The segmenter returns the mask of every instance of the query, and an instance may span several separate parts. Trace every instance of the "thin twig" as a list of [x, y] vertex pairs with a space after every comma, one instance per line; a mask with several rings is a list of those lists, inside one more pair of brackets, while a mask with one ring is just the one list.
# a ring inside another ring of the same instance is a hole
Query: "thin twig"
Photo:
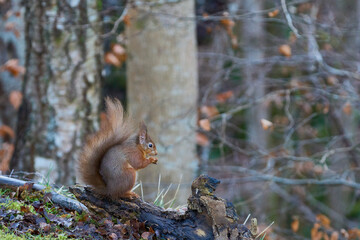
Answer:
[[218, 170], [219, 168], [223, 171], [229, 171], [245, 173], [252, 175], [254, 177], [251, 181], [266, 181], [273, 182], [278, 184], [291, 185], [316, 185], [337, 186], [341, 186], [341, 185], [350, 187], [356, 189], [360, 189], [360, 184], [358, 183], [341, 178], [333, 179], [325, 179], [321, 180], [310, 178], [312, 179], [295, 179], [279, 177], [273, 175], [267, 174], [239, 166], [222, 166], [220, 167], [209, 167], [209, 170]]
[[256, 239], [269, 229], [274, 223], [274, 220], [269, 226], [265, 228], [262, 232], [255, 237], [255, 239]]
[[246, 224], [248, 220], [251, 215], [252, 214], [248, 214], [247, 218], [246, 219], [243, 224], [244, 226]]
[[119, 18], [115, 21], [114, 25], [111, 31], [102, 35], [103, 38], [106, 38], [116, 33], [117, 29], [118, 29], [119, 25], [124, 19], [127, 14], [127, 13], [129, 9], [129, 5], [127, 4], [124, 9], [122, 13]]
[[298, 38], [300, 37], [300, 33], [299, 35], [298, 31], [293, 24], [292, 19], [289, 12], [288, 11], [285, 0], [281, 0], [281, 2], [282, 8], [289, 26], [290, 28], [294, 33], [297, 39]]

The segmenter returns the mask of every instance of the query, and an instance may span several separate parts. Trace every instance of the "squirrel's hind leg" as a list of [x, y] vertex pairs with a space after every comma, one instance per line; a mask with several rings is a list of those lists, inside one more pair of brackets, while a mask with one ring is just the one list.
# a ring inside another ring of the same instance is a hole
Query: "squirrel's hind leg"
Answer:
[[136, 173], [134, 169], [126, 169], [125, 171], [123, 170], [120, 175], [119, 173], [112, 176], [108, 179], [107, 184], [107, 192], [109, 196], [113, 199], [118, 199], [123, 197], [128, 198], [135, 198], [139, 196], [131, 191], [135, 184], [136, 177]]

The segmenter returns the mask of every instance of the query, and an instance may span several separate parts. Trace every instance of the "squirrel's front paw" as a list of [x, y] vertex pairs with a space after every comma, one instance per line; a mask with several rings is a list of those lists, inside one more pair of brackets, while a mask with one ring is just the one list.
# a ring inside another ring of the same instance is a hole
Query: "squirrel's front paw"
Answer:
[[157, 164], [158, 160], [157, 158], [150, 158], [150, 162], [153, 164]]

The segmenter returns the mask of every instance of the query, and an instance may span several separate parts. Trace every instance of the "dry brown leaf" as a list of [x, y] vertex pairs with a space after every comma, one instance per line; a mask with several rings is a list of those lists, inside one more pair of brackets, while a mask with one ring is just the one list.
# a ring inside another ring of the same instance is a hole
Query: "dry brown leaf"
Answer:
[[23, 98], [23, 96], [21, 92], [19, 91], [12, 91], [9, 95], [9, 101], [13, 107], [17, 110], [18, 110], [22, 102]]
[[326, 79], [327, 84], [331, 85], [334, 86], [332, 85], [337, 85], [339, 83], [337, 78], [336, 77], [331, 75], [332, 76], [328, 76]]
[[352, 106], [350, 102], [348, 101], [343, 105], [342, 109], [345, 114], [349, 116], [350, 114], [351, 116], [352, 110]]
[[348, 230], [349, 239], [352, 240], [360, 239], [360, 229], [356, 228]]
[[237, 36], [233, 35], [232, 34], [231, 39], [232, 48], [237, 49], [238, 47], [238, 41]]
[[332, 45], [329, 43], [325, 43], [322, 48], [327, 51], [332, 51], [333, 49]]
[[12, 10], [8, 10], [3, 16], [2, 19], [5, 21], [10, 17], [13, 15], [13, 11]]
[[300, 162], [296, 164], [295, 165], [295, 171], [299, 174], [305, 174], [310, 173], [312, 172], [314, 167], [314, 163], [309, 161], [305, 162]]
[[208, 19], [209, 15], [208, 13], [204, 12], [202, 15], [202, 16], [204, 20]]
[[289, 45], [285, 44], [283, 45], [281, 45], [278, 50], [280, 54], [287, 57], [291, 57], [292, 52], [291, 51], [291, 47]]
[[331, 234], [330, 240], [338, 240], [339, 236], [339, 232], [335, 231]]
[[13, 28], [14, 30], [16, 26], [14, 22], [7, 22], [5, 25], [5, 30], [8, 31], [13, 31]]
[[296, 215], [295, 217], [294, 215], [293, 220], [291, 224], [291, 228], [293, 232], [297, 232], [299, 228], [299, 219]]
[[325, 233], [323, 233], [323, 240], [330, 240], [329, 236]]
[[321, 232], [319, 232], [320, 224], [317, 223], [316, 222], [311, 230], [311, 240], [321, 240], [322, 236], [323, 238], [323, 233]]
[[279, 9], [275, 9], [274, 11], [268, 12], [268, 16], [272, 18], [272, 17], [276, 17], [279, 13]]
[[198, 134], [197, 132], [196, 137], [197, 144], [204, 147], [209, 145], [210, 143], [209, 139], [208, 138], [205, 134], [199, 133]]
[[230, 37], [233, 36], [234, 36], [233, 31], [233, 27], [235, 26], [235, 22], [233, 20], [226, 18], [222, 19], [221, 18], [220, 22], [225, 28]]
[[261, 119], [260, 121], [261, 125], [264, 130], [272, 130], [273, 128], [273, 123], [270, 121], [265, 119]]
[[208, 117], [210, 117], [210, 118], [215, 116], [219, 114], [219, 113], [218, 109], [214, 106], [205, 106], [205, 105], [200, 108], [200, 112]]
[[121, 62], [113, 53], [109, 52], [105, 54], [104, 59], [105, 63], [113, 65], [117, 67], [119, 67], [123, 64]]
[[114, 44], [112, 47], [112, 52], [118, 59], [121, 63], [125, 61], [127, 56], [126, 53], [125, 47], [124, 49], [120, 44]]
[[13, 32], [16, 37], [18, 38], [20, 37], [20, 33], [18, 29], [16, 28], [16, 24], [13, 22], [9, 22], [5, 24], [5, 30], [8, 31]]
[[235, 22], [233, 20], [226, 18], [225, 19], [221, 19], [220, 22], [226, 29], [231, 29], [235, 26]]
[[3, 138], [9, 136], [7, 137], [14, 138], [15, 136], [15, 134], [11, 127], [10, 127], [6, 125], [2, 125], [1, 127], [0, 125], [0, 136], [3, 137]]
[[203, 119], [199, 120], [199, 125], [202, 129], [206, 131], [210, 131], [211, 129], [211, 124], [209, 120], [210, 119]]
[[25, 72], [25, 68], [21, 66], [19, 66], [19, 60], [17, 59], [10, 59], [2, 66], [2, 70], [10, 72], [14, 77], [16, 77], [21, 74], [24, 74]]
[[327, 103], [324, 107], [322, 112], [324, 113], [322, 114], [327, 114], [329, 112], [330, 108], [329, 104]]
[[315, 165], [313, 169], [314, 174], [318, 175], [319, 176], [323, 174], [324, 172], [324, 167], [320, 165]]
[[317, 216], [316, 214], [316, 218], [321, 224], [323, 226], [326, 228], [330, 228], [331, 221], [330, 220], [328, 217], [322, 214], [318, 214]]
[[141, 234], [141, 238], [144, 239], [153, 239], [151, 238], [155, 235], [153, 233], [149, 232], [144, 232]]
[[223, 103], [234, 95], [232, 90], [228, 90], [230, 91], [223, 92], [216, 95], [216, 98], [218, 102]]
[[47, 223], [41, 222], [40, 225], [40, 229], [44, 232], [49, 232], [51, 228], [51, 225]]
[[117, 240], [118, 238], [119, 237], [115, 234], [117, 233], [110, 233], [108, 236], [110, 240]]
[[301, 3], [303, 4], [299, 4], [297, 8], [297, 12], [300, 13], [304, 13], [310, 11], [312, 7], [312, 3]]
[[9, 164], [13, 154], [14, 150], [14, 145], [9, 143], [4, 143], [3, 142], [2, 147], [0, 150], [0, 171], [3, 173], [9, 170]]

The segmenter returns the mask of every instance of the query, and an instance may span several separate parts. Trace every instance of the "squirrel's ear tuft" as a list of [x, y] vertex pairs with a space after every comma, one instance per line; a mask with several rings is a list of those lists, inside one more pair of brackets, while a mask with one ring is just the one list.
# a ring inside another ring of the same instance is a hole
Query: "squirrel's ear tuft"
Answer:
[[145, 121], [141, 121], [139, 125], [140, 131], [145, 130], [143, 131], [147, 131], [147, 127], [145, 123], [143, 122]]
[[142, 121], [140, 124], [139, 136], [139, 140], [140, 144], [146, 144], [147, 130], [147, 128], [144, 122]]

